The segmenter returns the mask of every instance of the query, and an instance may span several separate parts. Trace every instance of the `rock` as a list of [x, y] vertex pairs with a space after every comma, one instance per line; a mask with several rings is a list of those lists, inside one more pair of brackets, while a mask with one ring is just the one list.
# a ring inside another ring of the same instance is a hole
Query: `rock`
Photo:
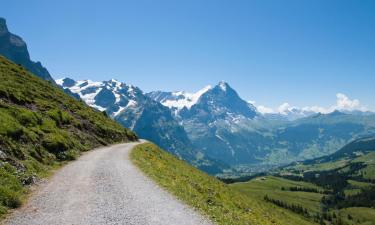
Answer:
[[23, 185], [31, 185], [36, 183], [38, 179], [37, 178], [36, 176], [32, 175], [33, 176], [29, 176], [23, 179], [22, 182]]
[[5, 161], [7, 158], [7, 154], [0, 150], [0, 160], [1, 160]]

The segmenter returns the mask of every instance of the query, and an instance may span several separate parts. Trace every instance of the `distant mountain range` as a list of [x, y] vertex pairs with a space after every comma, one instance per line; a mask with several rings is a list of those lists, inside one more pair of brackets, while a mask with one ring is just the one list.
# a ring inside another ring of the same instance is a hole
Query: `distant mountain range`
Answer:
[[207, 87], [196, 93], [176, 92], [152, 92], [147, 95], [173, 110], [175, 117], [185, 129], [193, 144], [203, 151], [208, 156], [220, 160], [230, 165], [252, 164], [261, 165], [278, 165], [296, 160], [307, 159], [329, 154], [341, 147], [352, 139], [375, 132], [375, 118], [373, 113], [356, 111], [347, 111], [343, 112], [337, 111], [327, 114], [323, 114], [296, 108], [289, 108], [280, 113], [260, 113], [254, 105], [241, 99], [234, 89], [225, 82], [221, 82], [213, 87]]
[[370, 134], [375, 133], [375, 115], [370, 113], [350, 112], [343, 112], [335, 111], [329, 114], [309, 113], [303, 114], [297, 111], [289, 112], [299, 114], [298, 119], [291, 120], [281, 116], [272, 116], [260, 113], [254, 105], [242, 99], [228, 83], [221, 82], [214, 86], [207, 86], [196, 93], [155, 91], [146, 94], [136, 87], [113, 80], [101, 82], [85, 81], [75, 81], [68, 78], [55, 81], [61, 86], [80, 96], [86, 103], [99, 110], [104, 111], [125, 126], [130, 128], [137, 132], [140, 136], [151, 140], [173, 153], [191, 162], [202, 156], [233, 167], [237, 170], [248, 167], [261, 169], [288, 163], [297, 160], [309, 159], [329, 154], [333, 152], [355, 138]]
[[69, 78], [65, 78], [56, 81], [63, 89], [71, 92], [77, 95], [89, 105], [101, 111], [105, 111], [110, 116], [124, 126], [133, 130], [141, 137], [152, 141], [168, 151], [196, 166], [208, 172], [213, 173], [220, 171], [224, 167], [214, 160], [205, 158], [204, 153], [195, 148], [188, 137], [184, 129], [173, 116], [171, 110], [167, 107], [145, 95], [139, 88], [132, 85], [128, 85], [112, 79], [112, 80], [100, 82], [94, 82], [89, 80], [75, 81]]

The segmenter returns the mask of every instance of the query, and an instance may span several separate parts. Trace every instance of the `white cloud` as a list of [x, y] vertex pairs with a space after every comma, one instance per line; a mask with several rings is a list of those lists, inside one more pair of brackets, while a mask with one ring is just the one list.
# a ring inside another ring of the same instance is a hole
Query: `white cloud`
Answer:
[[271, 108], [270, 108], [260, 105], [261, 106], [257, 106], [257, 110], [261, 113], [264, 114], [275, 113], [275, 111]]
[[358, 109], [360, 106], [360, 101], [357, 99], [352, 99], [354, 100], [349, 99], [346, 95], [341, 93], [337, 93], [336, 95], [337, 99], [336, 108], [338, 109], [349, 110]]
[[293, 110], [293, 109], [297, 107], [290, 107], [292, 106], [288, 103], [286, 102], [282, 104], [277, 108], [277, 112], [284, 115], [287, 115], [289, 111]]
[[[316, 106], [306, 106], [301, 108], [293, 106], [286, 102], [282, 104], [278, 107], [275, 109], [261, 105], [257, 106], [258, 111], [263, 114], [270, 113], [279, 113], [283, 115], [286, 115], [291, 112], [302, 111], [308, 112], [323, 113], [325, 114], [330, 113], [336, 110], [345, 111], [351, 111], [356, 110], [365, 111], [369, 110], [366, 107], [362, 106], [359, 100], [357, 99], [350, 99], [349, 97], [342, 93], [337, 93], [336, 96], [336, 104], [333, 105], [328, 107]], [[255, 102], [251, 102], [254, 103], [255, 105]]]

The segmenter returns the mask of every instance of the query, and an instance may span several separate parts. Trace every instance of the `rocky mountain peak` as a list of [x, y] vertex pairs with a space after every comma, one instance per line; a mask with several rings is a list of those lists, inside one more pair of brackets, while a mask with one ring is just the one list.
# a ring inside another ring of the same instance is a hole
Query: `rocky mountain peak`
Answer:
[[230, 88], [229, 84], [224, 81], [220, 81], [218, 85], [217, 86], [223, 91], [227, 91], [228, 88]]
[[35, 62], [31, 60], [26, 44], [21, 37], [18, 36], [9, 32], [6, 22], [5, 18], [0, 18], [0, 54], [10, 60], [17, 64], [21, 65], [33, 74], [51, 82], [54, 83], [54, 81], [46, 68], [43, 67], [40, 62]]
[[6, 20], [5, 19], [0, 17], [0, 35], [2, 35], [8, 33], [9, 33], [6, 23]]

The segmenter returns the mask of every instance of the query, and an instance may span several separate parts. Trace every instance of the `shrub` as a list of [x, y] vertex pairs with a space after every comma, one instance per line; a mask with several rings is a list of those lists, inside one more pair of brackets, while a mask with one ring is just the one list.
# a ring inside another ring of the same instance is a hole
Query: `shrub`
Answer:
[[38, 125], [40, 125], [42, 121], [41, 117], [34, 112], [30, 111], [31, 110], [20, 109], [15, 112], [15, 116], [21, 125], [28, 127], [32, 127]]
[[52, 133], [46, 134], [43, 140], [42, 144], [47, 150], [51, 152], [56, 153], [68, 150], [70, 146], [69, 143], [69, 139], [60, 132], [61, 133]]
[[11, 208], [15, 208], [20, 206], [21, 204], [22, 185], [15, 175], [15, 169], [8, 164], [6, 164], [1, 167], [0, 168], [0, 207], [3, 206]]
[[67, 112], [56, 109], [48, 111], [48, 116], [56, 122], [59, 126], [61, 125], [70, 124], [73, 119], [73, 117], [68, 113]]
[[0, 135], [3, 135], [14, 138], [18, 138], [22, 133], [22, 126], [12, 117], [9, 114], [2, 110], [0, 110], [0, 125], [1, 123], [0, 130]]

